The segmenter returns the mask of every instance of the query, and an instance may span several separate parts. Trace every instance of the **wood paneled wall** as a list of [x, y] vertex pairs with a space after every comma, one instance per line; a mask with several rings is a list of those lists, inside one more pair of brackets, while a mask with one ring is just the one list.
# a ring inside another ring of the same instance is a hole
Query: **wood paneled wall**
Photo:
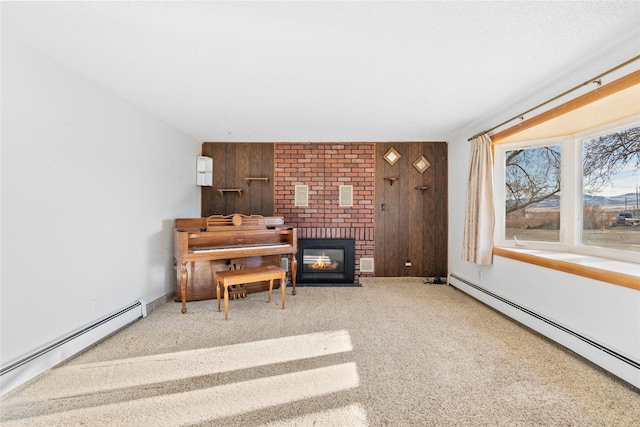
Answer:
[[[238, 213], [253, 215], [273, 216], [274, 206], [274, 143], [217, 143], [207, 142], [202, 144], [202, 156], [213, 157], [213, 187], [202, 187], [201, 196], [201, 216], [220, 215], [227, 215]], [[221, 195], [218, 189], [242, 189], [242, 196], [235, 192], [226, 192]], [[268, 178], [268, 182], [262, 181], [251, 181], [247, 182], [246, 178]]]
[[[390, 277], [445, 277], [447, 273], [447, 229], [448, 220], [447, 197], [447, 145], [443, 142], [415, 142], [399, 143], [376, 143], [376, 168], [375, 191], [376, 195], [375, 222], [376, 229], [375, 246], [375, 275]], [[412, 164], [423, 155], [432, 164], [422, 175]], [[384, 160], [384, 155], [391, 148], [395, 148], [401, 156], [393, 166]], [[389, 178], [395, 178], [392, 184]], [[408, 260], [412, 265], [406, 266]]]

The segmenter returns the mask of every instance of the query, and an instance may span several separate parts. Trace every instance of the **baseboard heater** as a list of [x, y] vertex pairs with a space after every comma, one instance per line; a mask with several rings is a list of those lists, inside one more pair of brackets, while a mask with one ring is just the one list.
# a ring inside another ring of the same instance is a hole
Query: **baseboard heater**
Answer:
[[592, 352], [584, 352], [572, 346], [557, 340], [554, 336], [514, 317], [497, 307], [489, 301], [471, 294], [478, 299], [504, 313], [515, 320], [528, 326], [567, 348], [577, 353], [615, 375], [637, 387], [640, 387], [640, 362], [637, 361], [615, 351], [595, 341], [531, 310], [521, 306], [474, 283], [451, 273], [449, 283], [456, 288], [455, 281], [461, 282], [463, 284], [472, 288], [493, 299], [516, 309], [520, 312], [540, 321], [554, 329], [576, 339], [601, 353], [611, 360], [617, 361], [621, 368], [617, 369], [609, 362], [600, 357], [589, 357]]
[[67, 335], [54, 342], [36, 350], [29, 354], [11, 362], [0, 368], [0, 395], [11, 390], [69, 358], [138, 319], [147, 315], [145, 300], [139, 300], [123, 308]]

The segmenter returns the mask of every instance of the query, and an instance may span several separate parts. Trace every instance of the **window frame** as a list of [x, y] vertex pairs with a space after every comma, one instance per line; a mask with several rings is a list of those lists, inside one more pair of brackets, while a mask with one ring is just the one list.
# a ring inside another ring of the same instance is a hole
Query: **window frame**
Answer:
[[[591, 246], [582, 244], [583, 214], [582, 148], [582, 141], [589, 137], [617, 131], [636, 124], [640, 126], [640, 115], [634, 115], [624, 119], [577, 132], [571, 135], [516, 142], [509, 142], [493, 144], [494, 156], [494, 191], [495, 211], [494, 246], [499, 248], [520, 249], [532, 249], [559, 252], [566, 252], [612, 259], [626, 262], [639, 263], [640, 254], [636, 252]], [[505, 157], [506, 152], [517, 149], [547, 146], [560, 145], [561, 160], [560, 221], [559, 242], [550, 242], [519, 240], [507, 240], [505, 233], [506, 218], [505, 209], [505, 174], [506, 170]]]

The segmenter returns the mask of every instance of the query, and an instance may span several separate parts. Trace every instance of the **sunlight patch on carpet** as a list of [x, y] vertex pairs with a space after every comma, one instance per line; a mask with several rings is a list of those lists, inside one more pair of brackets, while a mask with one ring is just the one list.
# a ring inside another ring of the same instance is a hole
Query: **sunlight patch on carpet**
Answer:
[[[69, 397], [158, 383], [181, 380], [201, 376], [299, 360], [352, 351], [352, 345], [349, 332], [342, 330], [306, 334], [218, 347], [168, 353], [103, 362], [67, 366], [52, 370], [38, 385], [32, 392], [32, 396], [43, 399]], [[47, 385], [64, 383], [65, 387], [51, 387]], [[102, 378], [100, 382], [93, 381], [96, 378]]]
[[59, 425], [107, 425], [118, 426], [133, 425], [174, 426], [207, 422], [244, 413], [355, 388], [359, 386], [359, 376], [354, 362], [325, 367], [229, 384], [204, 389], [140, 399], [94, 407], [78, 409], [18, 420], [7, 421], [2, 427], [28, 426], [33, 427]]

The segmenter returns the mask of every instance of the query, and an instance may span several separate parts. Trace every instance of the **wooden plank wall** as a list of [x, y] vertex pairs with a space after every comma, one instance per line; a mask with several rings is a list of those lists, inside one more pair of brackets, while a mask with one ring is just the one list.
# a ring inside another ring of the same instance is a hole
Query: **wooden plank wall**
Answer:
[[[443, 142], [415, 142], [399, 143], [376, 143], [376, 200], [375, 275], [379, 277], [445, 277], [447, 273], [447, 226], [448, 222], [447, 199], [447, 145]], [[420, 173], [412, 164], [423, 154], [432, 165], [424, 173]], [[393, 146], [402, 156], [394, 165], [390, 165], [384, 158], [385, 153]], [[388, 178], [397, 178], [392, 185]], [[425, 192], [415, 187], [427, 187]], [[411, 264], [410, 268], [405, 265], [407, 259]]]
[[[202, 156], [213, 157], [213, 187], [202, 187], [201, 196], [201, 216], [205, 217], [211, 215], [227, 215], [238, 213], [249, 215], [255, 215], [272, 216], [274, 209], [274, 143], [215, 143], [207, 142], [202, 144]], [[234, 192], [226, 192], [221, 196], [217, 189], [235, 189], [242, 189], [242, 196]], [[263, 181], [253, 181], [247, 182], [244, 178], [269, 178], [268, 183]]]

